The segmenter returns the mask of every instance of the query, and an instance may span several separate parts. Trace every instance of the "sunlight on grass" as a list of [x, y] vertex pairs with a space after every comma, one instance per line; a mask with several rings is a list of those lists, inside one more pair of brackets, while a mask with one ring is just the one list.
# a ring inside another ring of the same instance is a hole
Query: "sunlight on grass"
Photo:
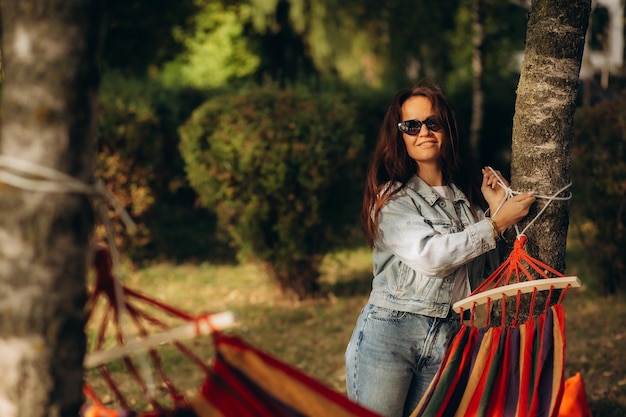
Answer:
[[570, 290], [565, 299], [564, 304], [566, 308], [566, 376], [570, 376], [577, 372], [581, 372], [585, 383], [590, 400], [596, 402], [615, 402], [626, 410], [626, 362], [624, 362], [624, 344], [626, 340], [626, 299], [622, 296], [601, 297], [584, 290]]
[[239, 266], [226, 266], [207, 264], [194, 265], [188, 264], [175, 266], [167, 263], [161, 263], [134, 272], [131, 276], [128, 285], [134, 288], [141, 288], [145, 291], [149, 291], [155, 298], [171, 300], [177, 307], [195, 312], [206, 311], [218, 311], [235, 305], [261, 302], [265, 302], [273, 298], [275, 291], [262, 271], [254, 265], [246, 264]]

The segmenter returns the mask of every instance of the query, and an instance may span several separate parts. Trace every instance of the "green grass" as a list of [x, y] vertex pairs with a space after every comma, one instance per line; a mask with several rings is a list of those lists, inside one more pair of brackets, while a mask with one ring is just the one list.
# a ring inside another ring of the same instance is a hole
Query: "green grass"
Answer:
[[[176, 307], [194, 313], [231, 310], [238, 315], [237, 325], [227, 331], [238, 335], [253, 345], [272, 354], [341, 392], [345, 392], [344, 361], [343, 354], [357, 316], [367, 299], [371, 283], [371, 255], [366, 248], [336, 254], [327, 258], [323, 268], [322, 284], [329, 294], [324, 300], [298, 301], [284, 297], [268, 280], [260, 268], [252, 264], [239, 265], [191, 264], [177, 265], [161, 263], [137, 269], [123, 268], [122, 279], [126, 285]], [[623, 297], [602, 298], [590, 289], [592, 285], [585, 285], [582, 289], [570, 290], [565, 298], [566, 316], [566, 377], [581, 371], [594, 417], [626, 415], [626, 366], [623, 347], [626, 340], [626, 303]], [[163, 346], [158, 349], [163, 358], [164, 368], [176, 384], [192, 395], [201, 383], [203, 376], [200, 371], [170, 348]], [[110, 365], [123, 391], [136, 401], [138, 407], [143, 407], [145, 397], [124, 370], [120, 361]], [[213, 354], [210, 337], [201, 337], [187, 343], [209, 362]], [[101, 378], [93, 369], [88, 374], [88, 381], [106, 401], [113, 401]], [[594, 277], [578, 262], [573, 262], [568, 273], [579, 275], [585, 284]], [[94, 339], [94, 325], [89, 330], [90, 340]], [[573, 260], [581, 258], [574, 252]]]

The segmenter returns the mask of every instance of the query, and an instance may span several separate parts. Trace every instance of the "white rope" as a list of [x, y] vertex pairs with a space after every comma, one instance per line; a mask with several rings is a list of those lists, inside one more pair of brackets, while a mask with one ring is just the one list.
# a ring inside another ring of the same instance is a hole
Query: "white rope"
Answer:
[[[572, 198], [571, 191], [567, 196], [559, 197], [559, 195], [566, 191], [573, 184], [570, 182], [555, 193], [550, 196], [534, 194], [536, 198], [547, 200], [547, 202], [535, 217], [520, 231], [517, 225], [515, 225], [516, 234], [518, 237], [525, 234], [526, 230], [538, 219], [553, 201], [566, 201]], [[497, 213], [508, 199], [515, 195], [520, 195], [524, 192], [515, 191], [505, 184], [501, 178], [492, 167], [488, 167], [495, 176], [496, 176], [498, 185], [505, 190], [505, 196], [499, 204], [493, 214], [491, 214], [492, 218]]]
[[4, 155], [0, 155], [0, 181], [17, 188], [28, 191], [58, 193], [79, 193], [92, 196], [101, 197], [111, 204], [119, 215], [125, 226], [132, 234], [136, 229], [136, 225], [123, 207], [115, 197], [102, 182], [98, 180], [95, 184], [91, 185], [82, 182], [64, 173], [51, 168], [20, 159]]
[[[0, 168], [4, 168], [0, 173], [0, 180], [17, 188], [32, 191], [55, 192], [77, 192], [87, 194], [97, 194], [95, 188], [85, 184], [62, 172], [24, 160], [4, 155], [0, 155]], [[35, 179], [28, 178], [29, 176], [34, 178]]]
[[[111, 204], [128, 230], [132, 233], [136, 230], [136, 225], [131, 218], [128, 213], [106, 186], [99, 179], [94, 185], [86, 184], [60, 171], [25, 160], [0, 154], [0, 181], [16, 188], [28, 191], [56, 193], [78, 193], [96, 197], [100, 197]], [[97, 203], [96, 208], [104, 224], [111, 252], [113, 272], [119, 267], [119, 255], [116, 247], [113, 228], [106, 210], [103, 204]], [[119, 307], [124, 312], [124, 305], [120, 302], [122, 291], [121, 286], [116, 282], [115, 289]]]

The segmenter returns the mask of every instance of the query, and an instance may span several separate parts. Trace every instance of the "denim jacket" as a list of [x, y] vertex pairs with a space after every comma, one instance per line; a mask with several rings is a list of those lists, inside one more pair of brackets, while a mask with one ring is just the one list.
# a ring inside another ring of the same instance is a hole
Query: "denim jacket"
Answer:
[[374, 277], [369, 303], [392, 310], [405, 311], [436, 317], [446, 317], [451, 310], [451, 296], [457, 269], [463, 268], [472, 288], [496, 268], [499, 260], [492, 228], [480, 210], [476, 219], [470, 208], [469, 202], [459, 188], [451, 184], [454, 195], [453, 203], [442, 197], [419, 177], [414, 176], [403, 189], [384, 205], [379, 214], [379, 235], [373, 251], [373, 269]]

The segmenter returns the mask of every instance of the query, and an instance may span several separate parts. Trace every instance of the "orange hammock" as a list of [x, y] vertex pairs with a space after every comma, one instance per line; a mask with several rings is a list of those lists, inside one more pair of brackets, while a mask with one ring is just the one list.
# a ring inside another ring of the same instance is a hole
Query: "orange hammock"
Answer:
[[[467, 298], [455, 304], [453, 308], [463, 316], [464, 310], [472, 313], [468, 324], [462, 321], [461, 326], [450, 341], [441, 367], [423, 399], [413, 413], [411, 417], [461, 416], [558, 417], [564, 391], [565, 331], [564, 326], [564, 310], [561, 302], [568, 288], [580, 286], [580, 281], [575, 277], [567, 277], [540, 261], [529, 256], [523, 249], [527, 238], [522, 235], [516, 239], [513, 250], [505, 262], [492, 274]], [[528, 320], [520, 323], [520, 301], [522, 293], [532, 293]], [[549, 291], [543, 313], [532, 319], [537, 292], [543, 290]], [[498, 326], [489, 326], [491, 309], [493, 300], [501, 302], [502, 323]], [[510, 324], [506, 324], [506, 297], [514, 296], [516, 300], [515, 316]], [[476, 306], [486, 304], [485, 326], [480, 327], [475, 326]], [[549, 304], [554, 289], [563, 289], [556, 305]], [[586, 403], [580, 406], [586, 408]]]
[[[380, 417], [306, 374], [270, 355], [247, 344], [237, 337], [222, 335], [219, 330], [232, 324], [232, 317], [225, 313], [195, 316], [149, 297], [119, 283], [112, 273], [111, 255], [107, 247], [99, 246], [95, 253], [96, 283], [88, 303], [92, 308], [102, 296], [106, 306], [101, 318], [93, 351], [85, 358], [85, 366], [97, 368], [115, 398], [115, 406], [105, 405], [91, 386], [85, 383], [84, 390], [87, 401], [81, 411], [81, 417], [162, 417], [169, 416], [206, 417], [299, 416], [320, 417], [332, 415], [338, 417]], [[197, 393], [189, 398], [179, 390], [166, 374], [156, 345], [169, 341], [200, 369], [206, 377]], [[151, 411], [134, 410], [117, 385], [106, 366], [107, 361], [118, 357], [122, 358], [126, 371], [136, 382], [149, 400]], [[155, 369], [170, 398], [168, 405], [154, 398], [144, 377], [131, 357], [146, 350], [151, 368]], [[215, 356], [210, 366], [178, 340], [208, 333], [212, 333]], [[140, 336], [137, 340], [128, 340], [121, 328], [122, 309], [130, 317]], [[148, 313], [148, 308], [155, 308], [187, 324], [173, 328], [154, 315]], [[109, 349], [103, 349], [106, 331], [112, 328], [118, 345]], [[150, 332], [156, 328], [161, 332], [156, 334]], [[90, 312], [90, 320], [95, 319]]]

